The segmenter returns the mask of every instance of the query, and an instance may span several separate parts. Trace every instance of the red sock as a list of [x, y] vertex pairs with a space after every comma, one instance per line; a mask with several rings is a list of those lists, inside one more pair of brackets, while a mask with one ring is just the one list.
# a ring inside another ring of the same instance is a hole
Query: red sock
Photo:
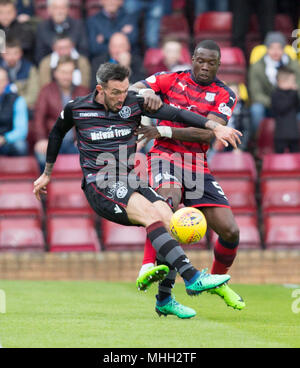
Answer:
[[147, 236], [144, 248], [144, 258], [142, 263], [143, 265], [148, 263], [152, 263], [155, 264], [156, 258], [156, 252], [151, 243], [150, 239]]
[[211, 274], [225, 274], [227, 273], [235, 258], [236, 257], [237, 249], [238, 244], [230, 243], [223, 241], [220, 237], [216, 242], [214, 249], [214, 258], [213, 265], [211, 270]]

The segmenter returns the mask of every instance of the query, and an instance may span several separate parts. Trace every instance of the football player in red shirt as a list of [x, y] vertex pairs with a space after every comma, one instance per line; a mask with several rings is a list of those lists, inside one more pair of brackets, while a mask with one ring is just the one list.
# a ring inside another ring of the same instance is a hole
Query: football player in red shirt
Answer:
[[[168, 199], [170, 205], [176, 210], [180, 203], [192, 207], [200, 208], [207, 220], [208, 226], [216, 232], [219, 236], [214, 247], [214, 258], [211, 273], [222, 274], [227, 273], [235, 258], [239, 241], [239, 229], [227, 199], [222, 189], [211, 173], [207, 165], [206, 155], [210, 142], [214, 137], [211, 132], [168, 121], [159, 121], [156, 127], [141, 127], [138, 133], [148, 140], [155, 139], [154, 145], [148, 155], [148, 173], [150, 184], [159, 194]], [[236, 97], [232, 90], [216, 77], [220, 62], [221, 54], [219, 46], [212, 40], [201, 41], [196, 47], [192, 59], [192, 69], [180, 72], [162, 72], [151, 76], [144, 81], [138, 82], [131, 87], [144, 96], [145, 101], [149, 108], [156, 108], [162, 101], [178, 108], [185, 109], [198, 113], [210, 119], [226, 125], [236, 104]], [[175, 282], [176, 270], [171, 269], [169, 274], [159, 285], [156, 307], [163, 315], [174, 314], [180, 317], [185, 307], [177, 302], [170, 295]], [[143, 263], [137, 282], [138, 289], [145, 290], [152, 283], [151, 276], [155, 269], [156, 253], [147, 238]], [[242, 298], [226, 285], [212, 291], [221, 296], [228, 305], [236, 309], [243, 309], [245, 304]], [[186, 182], [182, 182], [183, 175], [195, 174], [201, 170], [203, 174], [203, 195], [196, 198], [187, 195], [193, 191]], [[172, 161], [169, 156], [175, 153], [183, 156], [182, 160]], [[184, 154], [190, 154], [191, 158], [188, 164], [182, 165]], [[169, 173], [164, 169], [169, 167]], [[157, 264], [162, 263], [157, 258]], [[165, 165], [158, 161], [170, 164]]]

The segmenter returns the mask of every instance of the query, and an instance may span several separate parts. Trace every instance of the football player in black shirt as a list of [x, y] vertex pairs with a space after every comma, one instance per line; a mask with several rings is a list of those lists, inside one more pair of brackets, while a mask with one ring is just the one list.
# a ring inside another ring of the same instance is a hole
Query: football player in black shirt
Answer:
[[[167, 105], [153, 104], [148, 107], [151, 112], [144, 110], [144, 98], [129, 90], [129, 70], [117, 64], [106, 63], [101, 65], [97, 73], [97, 83], [96, 90], [88, 96], [80, 97], [68, 103], [57, 120], [49, 136], [45, 171], [34, 183], [34, 193], [40, 201], [42, 194], [47, 194], [46, 187], [50, 181], [52, 170], [64, 136], [71, 129], [75, 126], [83, 176], [82, 188], [91, 206], [97, 214], [111, 221], [128, 226], [133, 225], [140, 225], [146, 228], [147, 234], [160, 257], [177, 270], [184, 280], [186, 286], [186, 290], [189, 295], [197, 295], [203, 291], [220, 286], [230, 279], [230, 275], [210, 275], [204, 271], [200, 272], [193, 266], [178, 243], [168, 234], [169, 223], [172, 212], [166, 201], [136, 175], [130, 162], [136, 148], [137, 136], [135, 132], [141, 121], [141, 116], [146, 115], [150, 117], [188, 123], [189, 125], [213, 130], [217, 139], [221, 140], [225, 145], [240, 143], [239, 137], [240, 133], [234, 129], [226, 127], [186, 110], [181, 110]], [[153, 270], [152, 281], [158, 281], [164, 278], [169, 270], [167, 266], [159, 266]], [[191, 309], [180, 305], [174, 300], [179, 306], [185, 308], [180, 318], [189, 318], [194, 316], [196, 312]], [[161, 136], [166, 137], [170, 135], [170, 130], [161, 130]]]

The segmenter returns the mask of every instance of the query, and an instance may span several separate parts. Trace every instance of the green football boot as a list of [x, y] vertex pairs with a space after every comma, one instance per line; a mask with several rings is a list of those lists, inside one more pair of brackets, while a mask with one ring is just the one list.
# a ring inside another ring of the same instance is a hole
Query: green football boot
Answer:
[[216, 294], [223, 298], [226, 304], [231, 307], [238, 310], [242, 310], [246, 305], [243, 299], [243, 298], [230, 288], [227, 284], [223, 284], [223, 285], [217, 288], [209, 290], [208, 292], [212, 294]]
[[147, 291], [147, 290], [153, 283], [158, 282], [163, 280], [169, 272], [169, 267], [165, 265], [158, 265], [160, 266], [151, 267], [138, 277], [136, 281], [136, 287], [141, 291]]
[[187, 294], [193, 296], [193, 295], [197, 295], [204, 291], [211, 289], [213, 289], [224, 284], [225, 283], [230, 280], [230, 275], [227, 274], [223, 275], [210, 274], [206, 272], [208, 270], [206, 269], [201, 271], [201, 272], [195, 280], [191, 280], [190, 282], [185, 281]]
[[172, 299], [170, 296], [170, 299], [166, 304], [162, 305], [157, 301], [155, 310], [159, 316], [175, 315], [179, 318], [184, 319], [188, 319], [193, 317], [196, 315], [196, 311], [177, 302], [174, 297]]

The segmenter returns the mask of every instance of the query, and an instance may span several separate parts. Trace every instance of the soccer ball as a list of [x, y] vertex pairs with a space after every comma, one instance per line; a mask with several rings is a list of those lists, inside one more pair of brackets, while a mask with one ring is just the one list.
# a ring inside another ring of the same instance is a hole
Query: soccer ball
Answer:
[[173, 236], [179, 243], [186, 244], [190, 244], [195, 243], [201, 240], [204, 236], [206, 232], [207, 228], [207, 224], [206, 219], [204, 215], [200, 210], [190, 207], [186, 207], [176, 211], [172, 216], [170, 223], [170, 229]]

